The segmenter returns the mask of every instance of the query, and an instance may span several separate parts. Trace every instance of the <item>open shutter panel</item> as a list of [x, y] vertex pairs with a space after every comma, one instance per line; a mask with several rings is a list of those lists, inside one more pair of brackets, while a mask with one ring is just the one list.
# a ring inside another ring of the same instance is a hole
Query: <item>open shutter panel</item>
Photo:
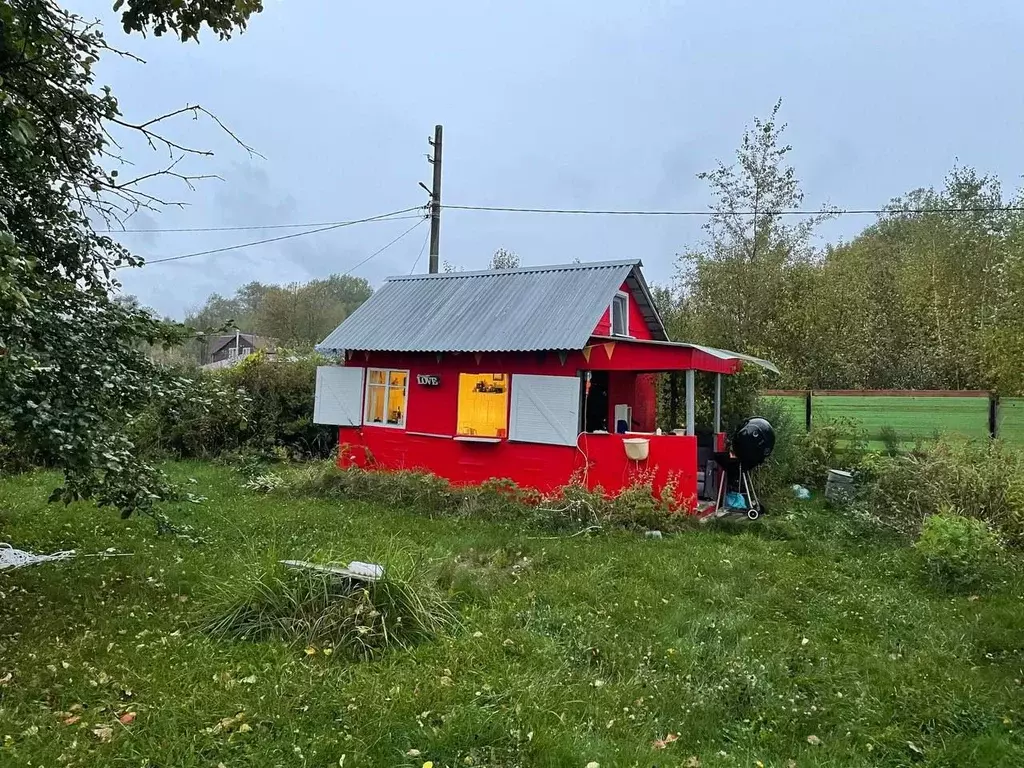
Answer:
[[322, 366], [317, 368], [313, 422], [317, 424], [344, 426], [358, 426], [361, 422], [364, 369], [359, 367]]
[[578, 435], [580, 399], [580, 381], [577, 377], [516, 374], [511, 377], [511, 390], [510, 439], [516, 441], [571, 446], [575, 445]]

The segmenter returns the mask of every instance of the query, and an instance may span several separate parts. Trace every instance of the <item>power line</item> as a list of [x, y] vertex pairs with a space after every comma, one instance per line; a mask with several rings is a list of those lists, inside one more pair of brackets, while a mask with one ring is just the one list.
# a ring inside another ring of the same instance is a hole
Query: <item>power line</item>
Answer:
[[963, 208], [927, 208], [905, 209], [892, 208], [878, 209], [832, 209], [763, 211], [743, 210], [722, 212], [702, 210], [613, 210], [591, 209], [570, 209], [459, 205], [443, 204], [442, 209], [499, 212], [549, 214], [627, 216], [663, 216], [714, 217], [735, 215], [750, 216], [759, 215], [786, 216], [841, 215], [859, 215], [957, 213], [1016, 212], [1024, 211], [1024, 206], [981, 207]]
[[426, 217], [420, 217], [419, 221], [411, 227], [382, 247], [352, 267], [343, 274], [348, 275], [352, 272], [392, 246], [426, 221]]
[[[452, 205], [445, 204], [441, 208], [475, 211], [583, 215], [656, 216], [679, 216], [708, 217], [732, 215], [755, 215], [755, 211], [747, 210], [721, 213], [712, 211], [690, 210], [627, 210], [533, 208], [519, 207]], [[346, 221], [332, 221], [304, 223], [199, 227], [128, 229], [102, 229], [95, 232], [105, 234], [205, 233], [214, 232], [317, 228], [323, 228], [388, 219], [376, 217], [356, 222]], [[899, 214], [1018, 212], [1024, 211], [1024, 206], [1004, 206], [997, 207], [897, 209], [828, 209], [808, 210], [758, 211], [756, 215], [808, 216], [813, 215], [866, 215]], [[405, 213], [429, 206], [407, 208], [396, 213]]]
[[400, 216], [396, 215], [419, 209], [420, 206], [415, 207], [367, 218], [342, 222], [301, 232], [213, 249], [146, 261], [144, 266], [181, 260], [201, 256], [225, 252], [319, 233], [357, 224], [375, 221], [393, 221], [414, 218], [423, 221], [422, 215], [410, 216]]
[[[178, 233], [198, 233], [261, 230], [296, 229], [330, 227], [354, 223], [349, 221], [327, 221], [320, 222], [285, 224], [249, 225], [229, 226], [199, 227], [128, 229], [112, 229], [94, 230], [98, 233], [109, 234]], [[425, 208], [425, 206], [417, 206], [394, 213], [404, 213]], [[369, 221], [385, 220], [375, 217]]]
[[409, 273], [411, 276], [414, 272], [422, 256], [428, 242], [430, 238], [430, 232], [428, 229], [428, 232], [424, 239], [424, 240], [416, 259]]

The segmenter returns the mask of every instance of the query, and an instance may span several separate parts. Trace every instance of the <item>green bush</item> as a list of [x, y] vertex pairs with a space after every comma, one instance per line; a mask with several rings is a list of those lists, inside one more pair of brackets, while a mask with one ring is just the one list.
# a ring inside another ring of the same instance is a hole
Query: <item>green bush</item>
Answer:
[[803, 424], [798, 422], [778, 399], [762, 398], [756, 406], [756, 413], [772, 423], [776, 436], [775, 449], [766, 463], [755, 472], [760, 495], [769, 498], [783, 493], [788, 494], [790, 486], [796, 483], [812, 488], [824, 488], [829, 469], [841, 468], [855, 471], [861, 468], [867, 455], [865, 432], [853, 421], [846, 419], [816, 422], [813, 430], [807, 434]]
[[131, 437], [137, 446], [148, 453], [169, 455], [179, 458], [212, 458], [241, 447], [247, 440], [251, 400], [243, 390], [231, 386], [224, 379], [198, 369], [185, 367], [163, 370], [162, 396], [152, 400], [139, 416], [129, 424]]
[[891, 527], [909, 535], [916, 535], [926, 517], [952, 509], [964, 516], [981, 520], [999, 533], [1010, 546], [1024, 546], [1024, 453], [997, 441], [972, 441], [941, 439], [932, 445], [898, 456], [869, 455], [862, 465], [860, 505], [868, 512]]
[[900, 454], [901, 450], [901, 441], [900, 436], [896, 429], [890, 425], [883, 425], [879, 431], [879, 438], [883, 445], [883, 453], [888, 456], [895, 456]]
[[271, 361], [261, 352], [252, 355], [236, 366], [214, 373], [231, 388], [243, 391], [249, 399], [249, 406], [245, 442], [248, 446], [259, 449], [283, 448], [293, 459], [325, 458], [329, 455], [337, 440], [337, 428], [313, 423], [313, 405], [317, 365], [323, 364], [323, 359], [315, 355], [294, 359]]
[[799, 459], [794, 480], [808, 486], [819, 488], [824, 486], [829, 469], [859, 470], [863, 464], [867, 455], [867, 444], [866, 435], [858, 423], [846, 418], [839, 418], [834, 420], [822, 421], [814, 424], [811, 432], [804, 434], [798, 445]]
[[803, 469], [802, 448], [805, 437], [804, 426], [796, 421], [779, 400], [770, 398], [761, 398], [757, 403], [755, 410], [758, 416], [766, 419], [773, 427], [776, 437], [775, 447], [772, 454], [763, 466], [756, 470], [755, 481], [759, 495], [769, 499], [787, 491], [793, 483], [802, 482]]
[[322, 458], [329, 455], [337, 439], [337, 429], [312, 422], [316, 367], [322, 360], [316, 356], [284, 361], [271, 361], [262, 353], [256, 353], [235, 367], [212, 372], [194, 368], [173, 368], [163, 370], [165, 394], [151, 402], [130, 427], [134, 442], [151, 454], [170, 455], [179, 458], [211, 458], [234, 454], [258, 456], [264, 462], [287, 458], [299, 459]]
[[953, 591], [960, 591], [977, 588], [991, 579], [998, 561], [1000, 548], [998, 539], [983, 521], [946, 511], [925, 518], [915, 549], [921, 557], [926, 576], [937, 587]]

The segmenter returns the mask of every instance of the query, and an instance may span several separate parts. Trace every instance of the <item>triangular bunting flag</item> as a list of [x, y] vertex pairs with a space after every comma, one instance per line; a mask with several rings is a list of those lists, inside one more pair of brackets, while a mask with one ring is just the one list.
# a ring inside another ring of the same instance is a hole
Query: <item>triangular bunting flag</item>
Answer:
[[583, 348], [582, 353], [586, 361], [589, 362], [591, 354], [592, 348], [593, 347], [587, 346]]
[[611, 359], [614, 351], [615, 346], [615, 342], [608, 342], [603, 345], [606, 352], [609, 360]]
[[563, 366], [567, 363], [567, 351], [562, 350], [558, 352], [558, 356], [561, 364]]
[[482, 357], [482, 353], [476, 352], [478, 353], [474, 353], [474, 358], [476, 362], [477, 365], [479, 365], [481, 361]]

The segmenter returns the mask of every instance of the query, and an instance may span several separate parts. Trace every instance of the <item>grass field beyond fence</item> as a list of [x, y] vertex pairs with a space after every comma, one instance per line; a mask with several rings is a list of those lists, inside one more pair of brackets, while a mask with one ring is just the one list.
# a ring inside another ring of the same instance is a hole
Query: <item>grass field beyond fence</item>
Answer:
[[[977, 439], [989, 437], [989, 393], [977, 393], [961, 396], [935, 396], [922, 392], [902, 395], [868, 394], [863, 395], [820, 393], [812, 393], [812, 430], [815, 419], [819, 421], [846, 418], [858, 423], [866, 431], [870, 449], [883, 448], [882, 431], [885, 427], [893, 428], [903, 445], [932, 440], [940, 434]], [[997, 409], [997, 436], [1011, 444], [1024, 445], [1024, 398], [999, 398]], [[806, 393], [771, 393], [764, 395], [781, 403], [799, 425], [805, 424]]]

